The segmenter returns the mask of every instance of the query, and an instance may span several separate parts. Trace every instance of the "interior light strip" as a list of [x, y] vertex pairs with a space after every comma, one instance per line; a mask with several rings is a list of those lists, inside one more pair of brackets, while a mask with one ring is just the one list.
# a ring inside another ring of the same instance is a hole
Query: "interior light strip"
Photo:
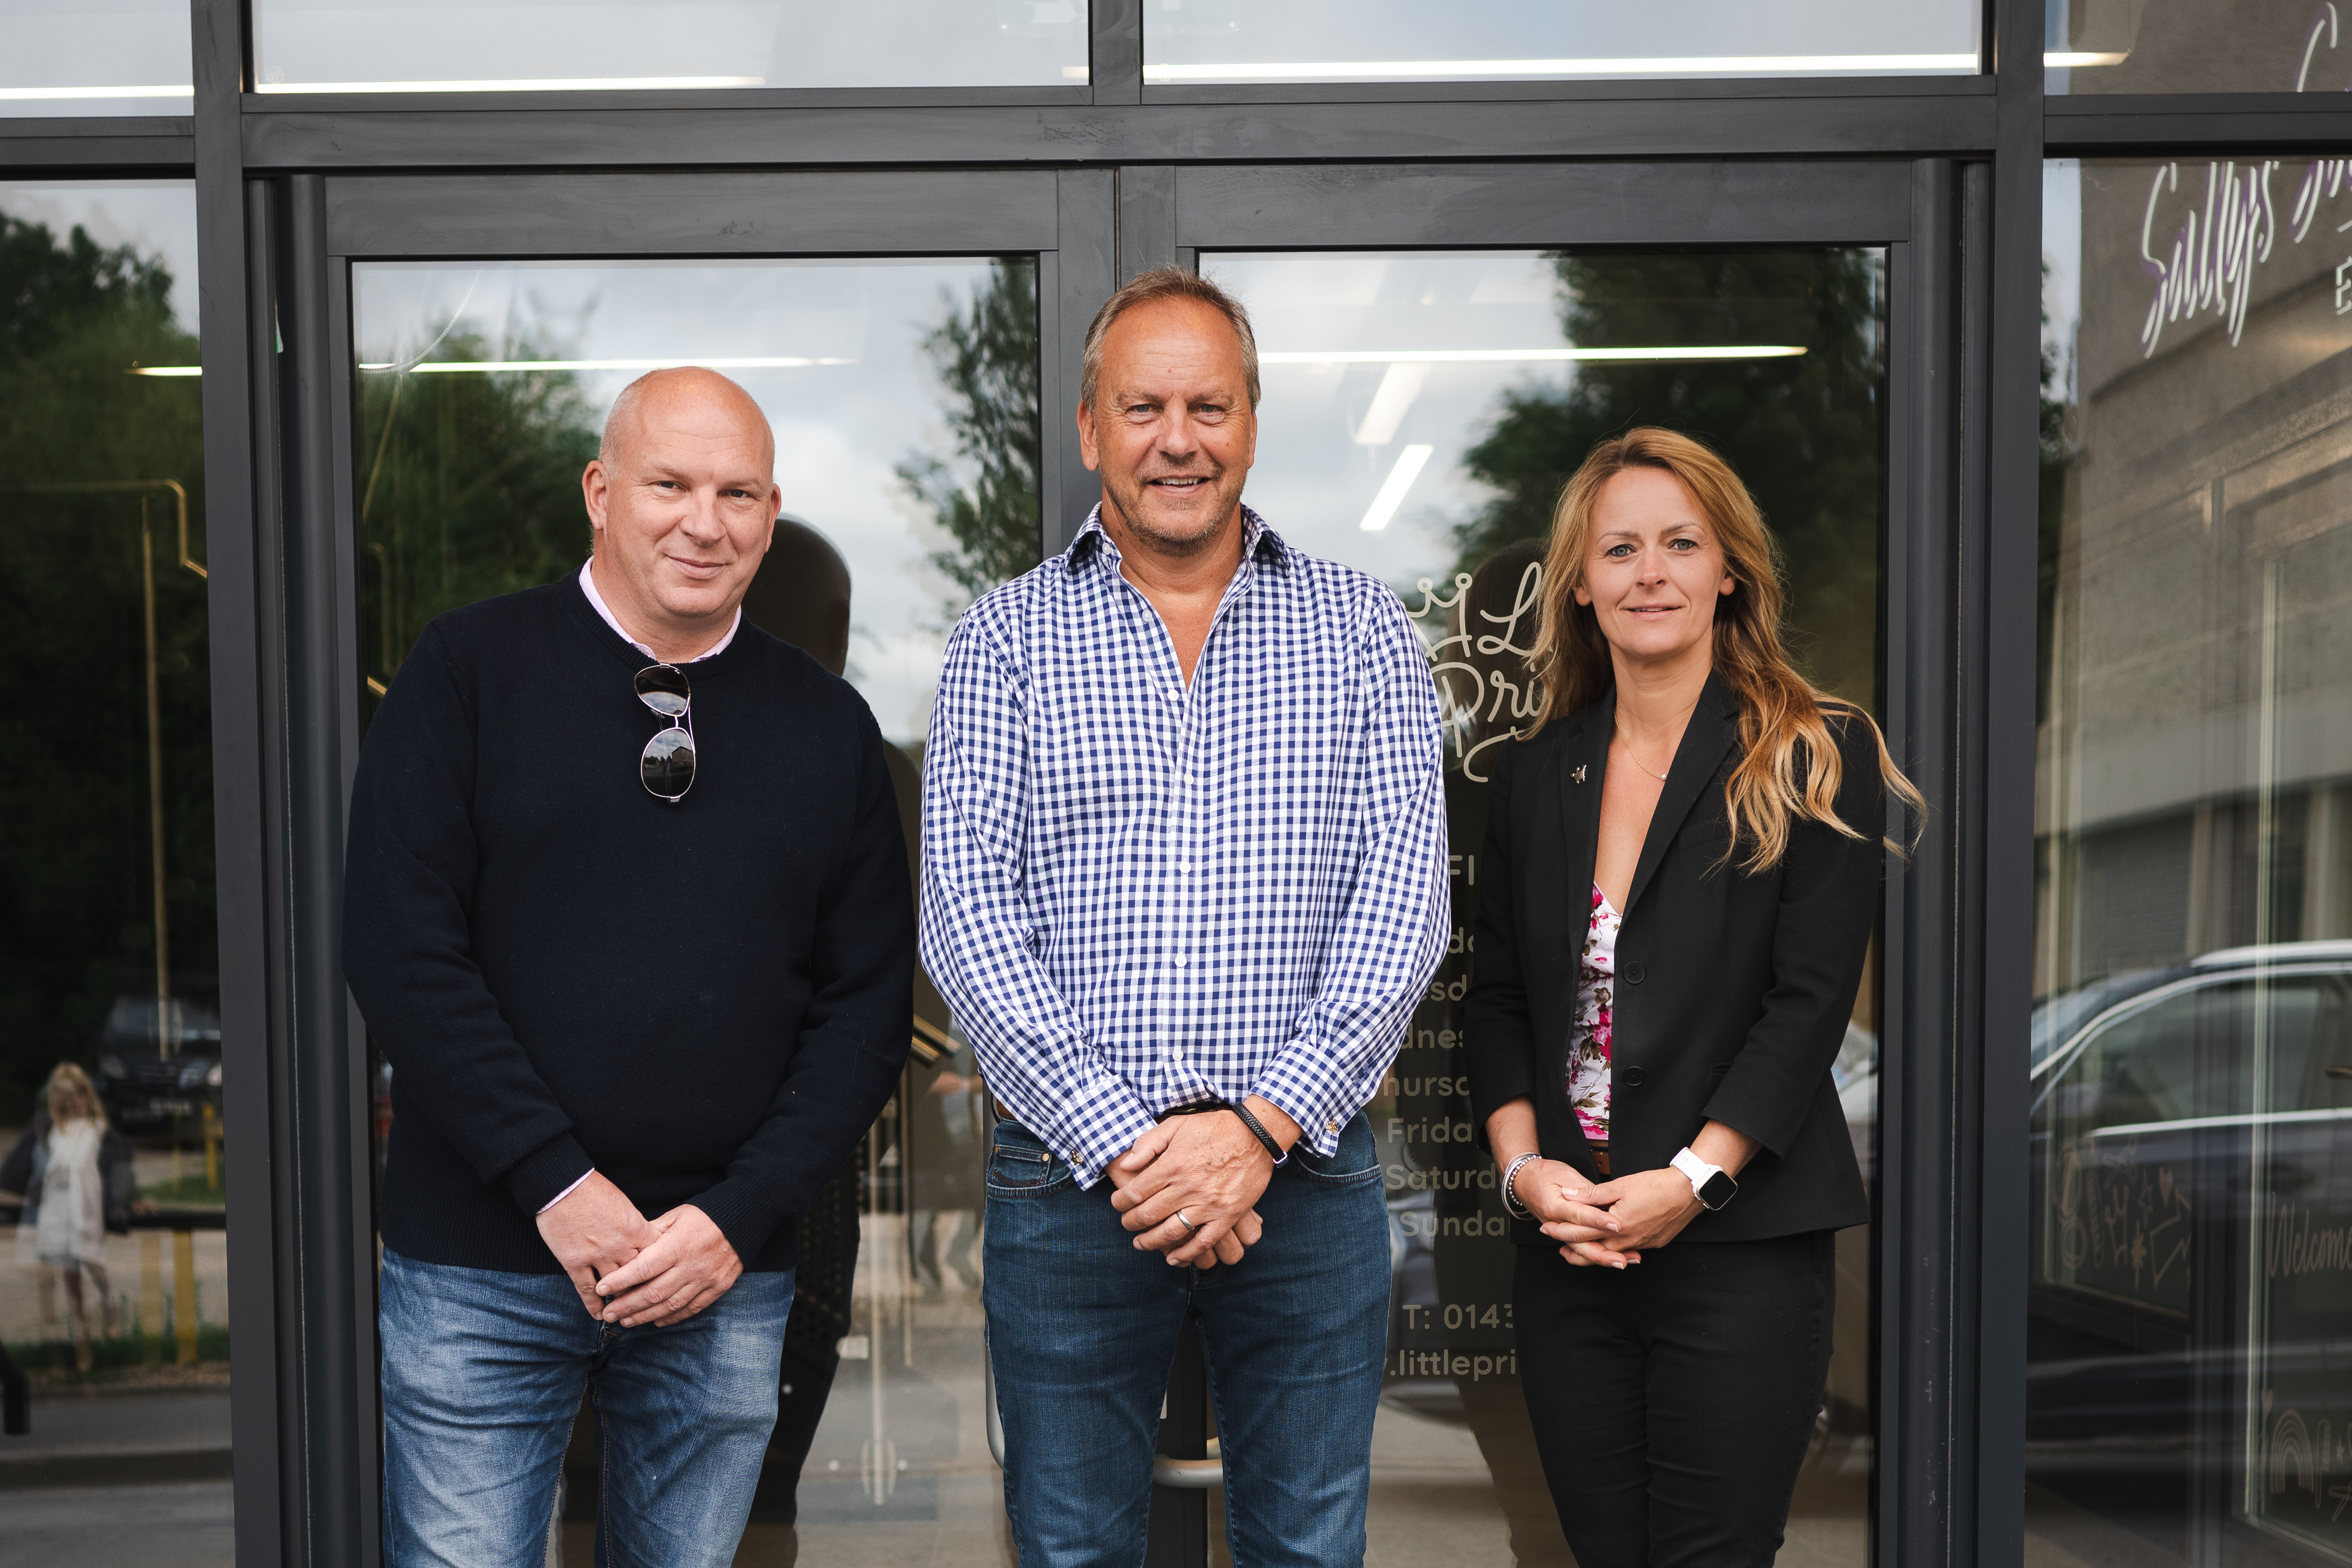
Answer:
[[1531, 59], [1297, 62], [1237, 62], [1202, 64], [1146, 64], [1147, 84], [1249, 81], [1290, 81], [1348, 78], [1386, 79], [1409, 77], [1673, 76], [1760, 72], [1802, 75], [1920, 71], [1976, 73], [1980, 68], [1979, 56], [1970, 52], [1944, 54], [1622, 58]]
[[1505, 363], [1728, 361], [1802, 356], [1808, 350], [1797, 345], [1706, 345], [1654, 347], [1423, 350], [1278, 351], [1260, 353], [1260, 364], [1398, 363]]
[[135, 375], [164, 377], [197, 377], [202, 375], [201, 366], [133, 366], [128, 373]]
[[172, 85], [84, 86], [66, 87], [0, 87], [0, 101], [64, 100], [192, 97], [194, 89], [191, 84]]
[[757, 76], [632, 77], [628, 78], [316, 82], [264, 82], [254, 89], [260, 94], [439, 93], [601, 90], [643, 90], [757, 88], [766, 85], [764, 77]]
[[1415, 444], [1404, 447], [1360, 524], [1362, 531], [1381, 531], [1388, 526], [1412, 487], [1433, 454], [1433, 446]]
[[[774, 357], [676, 357], [476, 362], [440, 362], [418, 363], [404, 367], [413, 374], [445, 374], [597, 370], [653, 370], [690, 366], [721, 370], [786, 368], [845, 365], [859, 363], [852, 358], [782, 356]], [[368, 372], [391, 371], [404, 368], [390, 362], [379, 363], [362, 363], [356, 368]]]
[[2075, 68], [2111, 66], [2122, 63], [2128, 58], [2129, 51], [2115, 52], [2046, 52], [2043, 58], [2045, 68]]

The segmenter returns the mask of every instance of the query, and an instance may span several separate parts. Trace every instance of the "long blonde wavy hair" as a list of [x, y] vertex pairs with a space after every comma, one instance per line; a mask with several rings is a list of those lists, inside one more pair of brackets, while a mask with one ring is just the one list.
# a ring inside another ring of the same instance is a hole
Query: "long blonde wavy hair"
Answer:
[[[1894, 763], [1876, 722], [1859, 706], [1819, 690], [1792, 667], [1780, 639], [1784, 597], [1777, 547], [1751, 495], [1732, 468], [1704, 443], [1660, 427], [1636, 427], [1598, 444], [1565, 487], [1559, 500], [1543, 575], [1541, 626], [1530, 664], [1544, 690], [1543, 708], [1523, 739], [1608, 695], [1616, 682], [1611, 652], [1592, 606], [1578, 604], [1598, 498], [1608, 480], [1629, 468], [1650, 468], [1671, 473], [1689, 489], [1723, 551], [1734, 589], [1715, 601], [1713, 661], [1738, 694], [1740, 757], [1726, 787], [1734, 843], [1748, 847], [1742, 866], [1752, 874], [1778, 865], [1798, 822], [1819, 822], [1851, 838], [1862, 838], [1867, 825], [1845, 824], [1834, 812], [1843, 768], [1828, 719], [1869, 726], [1885, 787], [1916, 815], [1925, 815], [1925, 799]], [[1885, 847], [1900, 855], [1906, 847], [1888, 837]]]

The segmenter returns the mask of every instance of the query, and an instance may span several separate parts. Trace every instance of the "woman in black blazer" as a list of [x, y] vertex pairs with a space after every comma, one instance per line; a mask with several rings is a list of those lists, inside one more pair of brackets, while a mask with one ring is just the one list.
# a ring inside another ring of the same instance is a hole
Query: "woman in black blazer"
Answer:
[[1522, 1243], [1513, 1286], [1519, 1367], [1539, 1452], [1566, 1535], [1582, 1568], [1771, 1563], [1824, 1389], [1834, 1300], [1833, 1233], [1870, 1215], [1831, 1073], [1861, 980], [1881, 889], [1886, 793], [1919, 805], [1866, 713], [1816, 690], [1790, 666], [1780, 639], [1781, 596], [1769, 534], [1739, 479], [1702, 444], [1667, 430], [1634, 429], [1597, 447], [1562, 493], [1546, 563], [1534, 672], [1544, 687], [1541, 715], [1517, 742], [1496, 746], [1467, 1018], [1470, 1095]]

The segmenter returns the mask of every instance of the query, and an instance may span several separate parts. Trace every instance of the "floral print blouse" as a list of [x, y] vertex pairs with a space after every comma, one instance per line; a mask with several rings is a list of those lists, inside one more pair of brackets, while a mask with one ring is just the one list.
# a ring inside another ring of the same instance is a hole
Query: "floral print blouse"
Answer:
[[1591, 890], [1591, 913], [1580, 962], [1576, 1008], [1569, 1055], [1567, 1094], [1588, 1142], [1603, 1147], [1607, 1143], [1610, 1115], [1610, 1078], [1612, 1043], [1615, 949], [1622, 917], [1595, 883]]

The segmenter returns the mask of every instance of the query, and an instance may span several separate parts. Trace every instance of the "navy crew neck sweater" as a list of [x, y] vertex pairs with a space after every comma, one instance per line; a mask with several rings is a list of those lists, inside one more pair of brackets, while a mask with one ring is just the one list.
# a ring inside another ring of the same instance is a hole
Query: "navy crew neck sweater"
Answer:
[[690, 1202], [715, 1221], [749, 1270], [782, 1270], [797, 1259], [797, 1217], [864, 1134], [890, 1095], [908, 1047], [915, 929], [900, 820], [877, 726], [857, 693], [800, 650], [745, 623], [724, 652], [690, 667], [698, 776], [678, 805], [654, 798], [638, 781], [637, 756], [661, 722], [635, 696], [633, 676], [647, 660], [599, 619], [570, 573], [557, 583], [444, 614], [428, 626], [402, 667], [366, 736], [352, 801], [343, 923], [347, 979], [393, 1071], [394, 1119], [380, 1219], [385, 1247], [423, 1262], [536, 1275], [561, 1271], [535, 1226], [538, 1209], [593, 1167], [616, 1184], [649, 1219]]

